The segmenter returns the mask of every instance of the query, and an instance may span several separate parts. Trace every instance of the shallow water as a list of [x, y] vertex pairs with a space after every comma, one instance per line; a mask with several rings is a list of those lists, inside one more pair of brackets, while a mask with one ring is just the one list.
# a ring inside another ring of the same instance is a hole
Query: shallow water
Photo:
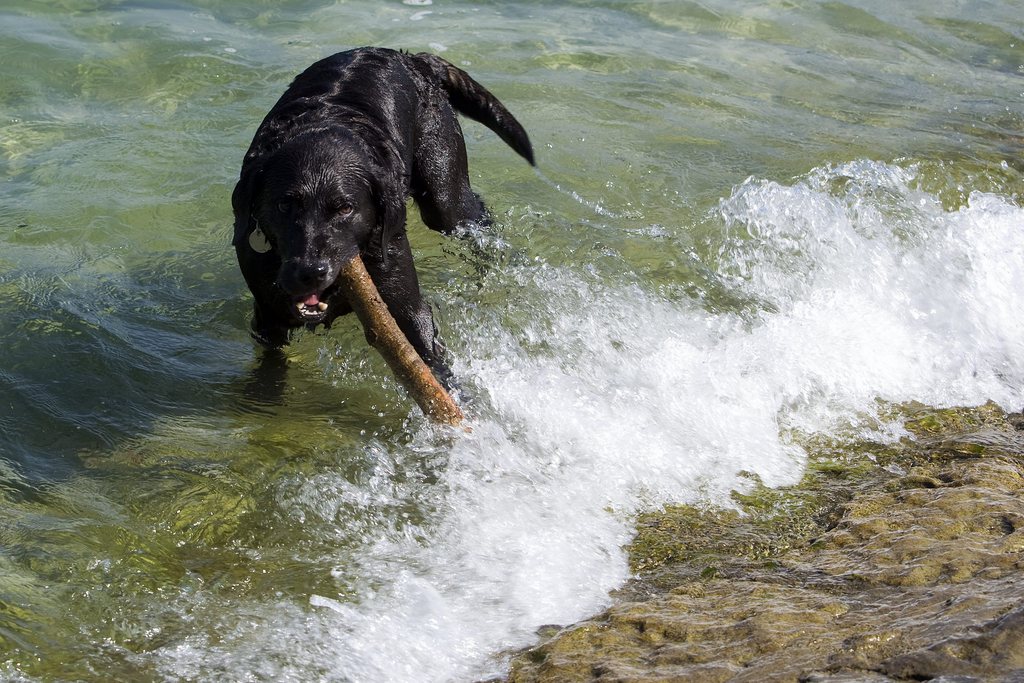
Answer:
[[[132, 2], [8, 0], [0, 11], [0, 507], [0, 672], [26, 680], [467, 680], [503, 672], [505, 651], [531, 643], [537, 626], [575, 621], [607, 603], [607, 592], [625, 580], [632, 514], [667, 501], [722, 500], [754, 475], [771, 485], [793, 482], [804, 464], [793, 432], [897, 432], [878, 418], [887, 402], [1024, 405], [1024, 323], [1017, 302], [1023, 289], [1024, 18], [1015, 2], [568, 2]], [[471, 435], [425, 423], [350, 321], [295, 341], [282, 402], [265, 401], [252, 382], [256, 353], [246, 331], [250, 301], [229, 249], [230, 191], [254, 128], [294, 74], [321, 56], [363, 43], [439, 52], [491, 88], [525, 124], [538, 154], [537, 174], [481, 125], [465, 123], [474, 183], [499, 218], [491, 232], [448, 241], [410, 222], [420, 273], [463, 382], [474, 396]]]

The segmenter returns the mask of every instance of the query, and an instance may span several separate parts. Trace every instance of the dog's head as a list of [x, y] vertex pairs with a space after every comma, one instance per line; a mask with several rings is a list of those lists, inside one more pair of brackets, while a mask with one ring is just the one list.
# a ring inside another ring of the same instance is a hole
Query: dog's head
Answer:
[[274, 252], [278, 266], [275, 283], [290, 302], [291, 312], [300, 322], [315, 323], [325, 320], [337, 276], [342, 266], [368, 247], [385, 249], [392, 230], [404, 224], [404, 192], [393, 187], [390, 176], [356, 138], [336, 131], [324, 131], [297, 136], [269, 154], [240, 181], [235, 199], [236, 211], [235, 244], [261, 252]]

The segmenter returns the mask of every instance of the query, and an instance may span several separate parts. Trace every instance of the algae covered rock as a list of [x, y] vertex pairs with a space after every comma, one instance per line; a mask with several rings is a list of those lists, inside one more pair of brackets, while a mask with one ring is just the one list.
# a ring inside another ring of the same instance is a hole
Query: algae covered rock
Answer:
[[968, 410], [932, 410], [919, 405], [898, 408], [912, 437], [894, 445], [861, 443], [844, 446], [808, 439], [811, 466], [800, 485], [776, 491], [760, 487], [736, 498], [737, 510], [677, 506], [641, 517], [631, 553], [637, 577], [615, 595], [616, 603], [603, 613], [562, 631], [514, 659], [509, 681], [821, 681], [990, 680], [1024, 678], [1024, 447], [1021, 420], [990, 405]]

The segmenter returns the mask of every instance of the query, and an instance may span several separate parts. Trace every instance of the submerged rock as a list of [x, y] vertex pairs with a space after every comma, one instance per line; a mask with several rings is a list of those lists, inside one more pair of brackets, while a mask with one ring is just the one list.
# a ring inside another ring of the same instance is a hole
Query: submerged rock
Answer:
[[805, 440], [812, 464], [800, 485], [775, 491], [758, 485], [751, 494], [735, 496], [739, 511], [679, 506], [642, 517], [630, 556], [638, 577], [616, 594], [614, 606], [589, 620], [564, 629], [514, 659], [509, 679], [512, 683], [591, 681], [815, 681], [1000, 680], [1024, 678], [1024, 431], [1024, 421], [989, 405], [970, 410], [931, 410], [917, 405], [899, 409], [913, 437], [894, 445]]

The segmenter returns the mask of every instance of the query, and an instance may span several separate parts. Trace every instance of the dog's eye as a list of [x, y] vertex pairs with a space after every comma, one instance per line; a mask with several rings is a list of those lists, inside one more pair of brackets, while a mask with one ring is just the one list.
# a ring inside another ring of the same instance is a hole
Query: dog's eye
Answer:
[[336, 208], [336, 213], [342, 217], [346, 217], [352, 214], [355, 208], [350, 204], [346, 203], [340, 203]]
[[278, 199], [277, 208], [280, 213], [289, 213], [293, 211], [300, 210], [302, 207], [302, 200], [299, 196], [291, 195], [284, 195]]

